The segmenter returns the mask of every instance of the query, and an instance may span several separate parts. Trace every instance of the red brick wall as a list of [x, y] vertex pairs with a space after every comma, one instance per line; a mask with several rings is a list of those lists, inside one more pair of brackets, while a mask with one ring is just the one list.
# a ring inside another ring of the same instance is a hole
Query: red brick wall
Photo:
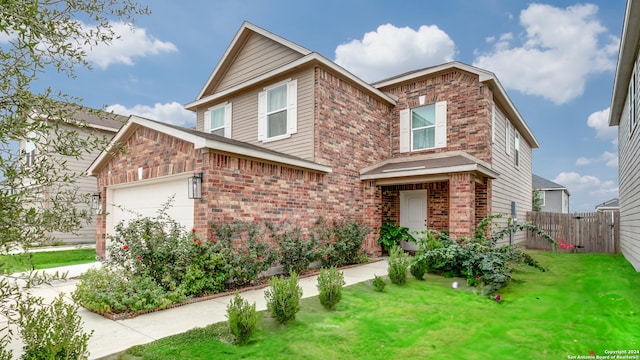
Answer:
[[475, 181], [474, 176], [470, 173], [456, 173], [450, 175], [449, 185], [450, 193], [450, 221], [449, 228], [451, 237], [454, 239], [464, 236], [468, 236], [472, 234], [475, 228], [476, 215], [475, 206]]
[[367, 239], [367, 244], [378, 249], [377, 241], [379, 226], [382, 219], [382, 209], [380, 203], [380, 191], [371, 181], [361, 182], [359, 170], [388, 159], [390, 146], [390, 128], [389, 124], [390, 106], [377, 99], [324, 68], [315, 68], [315, 136], [316, 162], [333, 166], [333, 173], [327, 175], [326, 185], [330, 195], [327, 200], [328, 210], [339, 216], [346, 216], [365, 223], [373, 230]]
[[[479, 82], [478, 76], [454, 68], [449, 72], [416, 79], [399, 85], [395, 85], [380, 89], [398, 97], [397, 106], [391, 112], [392, 136], [392, 151], [393, 157], [399, 157], [430, 153], [458, 150], [464, 151], [484, 161], [491, 163], [491, 115], [492, 93], [487, 87]], [[404, 109], [419, 107], [419, 96], [425, 96], [425, 105], [432, 104], [439, 101], [447, 101], [447, 147], [443, 148], [402, 153], [399, 152], [399, 112]]]

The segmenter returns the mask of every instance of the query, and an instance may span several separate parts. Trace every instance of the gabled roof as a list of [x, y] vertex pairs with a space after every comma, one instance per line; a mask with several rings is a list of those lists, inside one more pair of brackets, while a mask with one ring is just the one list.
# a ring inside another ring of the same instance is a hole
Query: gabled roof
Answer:
[[[304, 65], [313, 64], [318, 64], [330, 69], [342, 75], [367, 92], [376, 97], [390, 104], [395, 105], [395, 99], [360, 79], [343, 68], [319, 54], [306, 49], [298, 45], [250, 23], [245, 21], [242, 25], [221, 59], [195, 100], [184, 105], [187, 110], [195, 110], [197, 106], [204, 104], [240, 91], [286, 73], [296, 70]], [[289, 48], [301, 54], [300, 58], [289, 63], [239, 84], [215, 93], [211, 95], [205, 96], [206, 91], [211, 87], [213, 82], [218, 81], [228, 67], [234, 60], [237, 55], [242, 49], [244, 42], [251, 34], [258, 34]]]
[[495, 99], [505, 112], [508, 117], [516, 122], [514, 125], [525, 139], [528, 141], [532, 148], [539, 148], [539, 143], [509, 97], [494, 73], [486, 70], [456, 61], [448, 63], [437, 65], [404, 73], [372, 84], [376, 88], [380, 89], [392, 86], [424, 76], [431, 76], [438, 73], [449, 71], [455, 68], [477, 75], [480, 82], [489, 85], [493, 91]]
[[247, 143], [234, 140], [212, 134], [152, 120], [132, 115], [127, 122], [120, 130], [112, 140], [108, 147], [94, 161], [87, 170], [88, 176], [97, 176], [98, 172], [110, 161], [112, 157], [110, 150], [115, 148], [117, 143], [124, 143], [138, 128], [143, 127], [149, 128], [159, 132], [167, 134], [193, 144], [195, 149], [208, 148], [228, 153], [234, 154], [311, 170], [328, 173], [333, 172], [331, 167], [319, 164], [297, 157], [271, 150]]
[[568, 189], [564, 186], [534, 174], [532, 174], [532, 185], [533, 189], [537, 190], [546, 191], [552, 190], [563, 191], [569, 193]]
[[37, 113], [34, 117], [38, 117], [42, 119], [55, 120], [61, 120], [68, 124], [84, 127], [85, 126], [114, 133], [118, 131], [126, 121], [128, 117], [76, 104], [58, 101], [53, 101], [56, 106], [41, 113]]
[[626, 8], [618, 59], [610, 108], [609, 121], [609, 126], [618, 126], [624, 106], [636, 56], [640, 43], [640, 2], [632, 0], [628, 0]]

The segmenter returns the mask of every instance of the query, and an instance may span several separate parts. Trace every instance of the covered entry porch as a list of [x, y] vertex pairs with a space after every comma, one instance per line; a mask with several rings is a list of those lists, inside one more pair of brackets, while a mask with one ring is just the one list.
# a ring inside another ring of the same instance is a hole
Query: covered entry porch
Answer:
[[379, 190], [380, 218], [381, 225], [388, 219], [415, 232], [419, 232], [429, 229], [449, 232], [452, 239], [472, 235], [478, 222], [491, 213], [491, 180], [499, 176], [487, 164], [463, 152], [453, 152], [388, 160], [361, 171], [361, 180], [374, 180]]

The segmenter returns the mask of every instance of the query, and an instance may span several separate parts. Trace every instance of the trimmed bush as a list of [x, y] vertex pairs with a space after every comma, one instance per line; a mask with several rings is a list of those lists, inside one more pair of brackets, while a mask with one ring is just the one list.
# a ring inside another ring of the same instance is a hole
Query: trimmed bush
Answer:
[[314, 237], [307, 238], [303, 235], [301, 230], [298, 226], [285, 230], [277, 228], [271, 224], [266, 224], [272, 233], [272, 235], [279, 247], [280, 255], [279, 260], [284, 272], [288, 274], [293, 271], [299, 274], [308, 269], [309, 265], [320, 258], [319, 244]]
[[366, 226], [353, 221], [340, 220], [331, 226], [322, 218], [319, 218], [314, 229], [312, 236], [323, 245], [322, 252], [320, 259], [323, 267], [337, 267], [359, 263], [368, 260], [367, 256], [363, 256], [361, 248], [364, 240], [370, 229]]
[[72, 295], [73, 300], [85, 308], [98, 313], [121, 313], [164, 308], [175, 302], [183, 300], [176, 294], [170, 295], [150, 278], [142, 276], [129, 276], [124, 269], [116, 270], [104, 267], [99, 269], [90, 269], [84, 273], [82, 279], [77, 285]]
[[404, 252], [402, 248], [398, 246], [393, 246], [390, 251], [389, 264], [388, 270], [390, 281], [394, 284], [402, 285], [406, 283], [407, 269], [411, 261], [408, 254]]
[[88, 348], [88, 342], [93, 333], [84, 333], [81, 318], [77, 313], [78, 305], [65, 303], [63, 294], [59, 294], [51, 304], [44, 304], [42, 298], [27, 297], [26, 301], [19, 304], [19, 326], [18, 331], [24, 342], [22, 359], [87, 359], [89, 355]]
[[386, 283], [382, 277], [375, 275], [374, 274], [374, 279], [372, 280], [372, 284], [374, 291], [381, 292], [383, 292], [386, 285]]
[[261, 316], [256, 311], [256, 307], [255, 303], [250, 305], [248, 301], [242, 298], [236, 290], [234, 297], [228, 305], [226, 317], [228, 318], [230, 332], [235, 336], [235, 343], [241, 345], [247, 343], [251, 336], [257, 328]]
[[415, 278], [419, 280], [423, 280], [424, 279], [424, 275], [426, 272], [426, 264], [418, 258], [419, 259], [414, 259], [414, 260], [409, 267], [410, 272]]
[[342, 272], [338, 271], [334, 266], [328, 269], [325, 268], [321, 269], [317, 279], [318, 283], [317, 286], [319, 290], [319, 299], [321, 304], [328, 310], [333, 310], [342, 297], [342, 287], [346, 284], [344, 280], [344, 276]]
[[300, 300], [302, 296], [302, 290], [298, 283], [298, 275], [293, 271], [288, 279], [278, 276], [271, 278], [269, 282], [270, 288], [265, 291], [265, 297], [267, 304], [267, 309], [276, 320], [283, 324], [295, 319], [296, 315], [300, 309]]

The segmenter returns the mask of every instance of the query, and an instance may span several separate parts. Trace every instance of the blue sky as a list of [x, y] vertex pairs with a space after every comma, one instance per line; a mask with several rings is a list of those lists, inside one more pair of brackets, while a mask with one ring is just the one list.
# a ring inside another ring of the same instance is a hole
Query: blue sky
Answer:
[[96, 108], [107, 107], [126, 116], [132, 113], [184, 126], [194, 126], [196, 115], [182, 109], [182, 105], [194, 100], [241, 25], [245, 20], [327, 57], [369, 82], [408, 71], [454, 60], [481, 67], [494, 72], [541, 144], [534, 152], [533, 172], [568, 187], [571, 193], [571, 211], [592, 211], [597, 204], [617, 196], [617, 128], [608, 128], [607, 122], [620, 35], [626, 2], [622, 0], [606, 0], [586, 2], [558, 1], [531, 3], [510, 0], [386, 1], [361, 0], [287, 1], [230, 0], [196, 1], [149, 0], [152, 14], [139, 19], [133, 27], [117, 26], [123, 38], [109, 47], [89, 50], [89, 56], [95, 67], [93, 71], [80, 71], [76, 79], [68, 80], [51, 73], [42, 75], [41, 82], [84, 99], [84, 105]]

